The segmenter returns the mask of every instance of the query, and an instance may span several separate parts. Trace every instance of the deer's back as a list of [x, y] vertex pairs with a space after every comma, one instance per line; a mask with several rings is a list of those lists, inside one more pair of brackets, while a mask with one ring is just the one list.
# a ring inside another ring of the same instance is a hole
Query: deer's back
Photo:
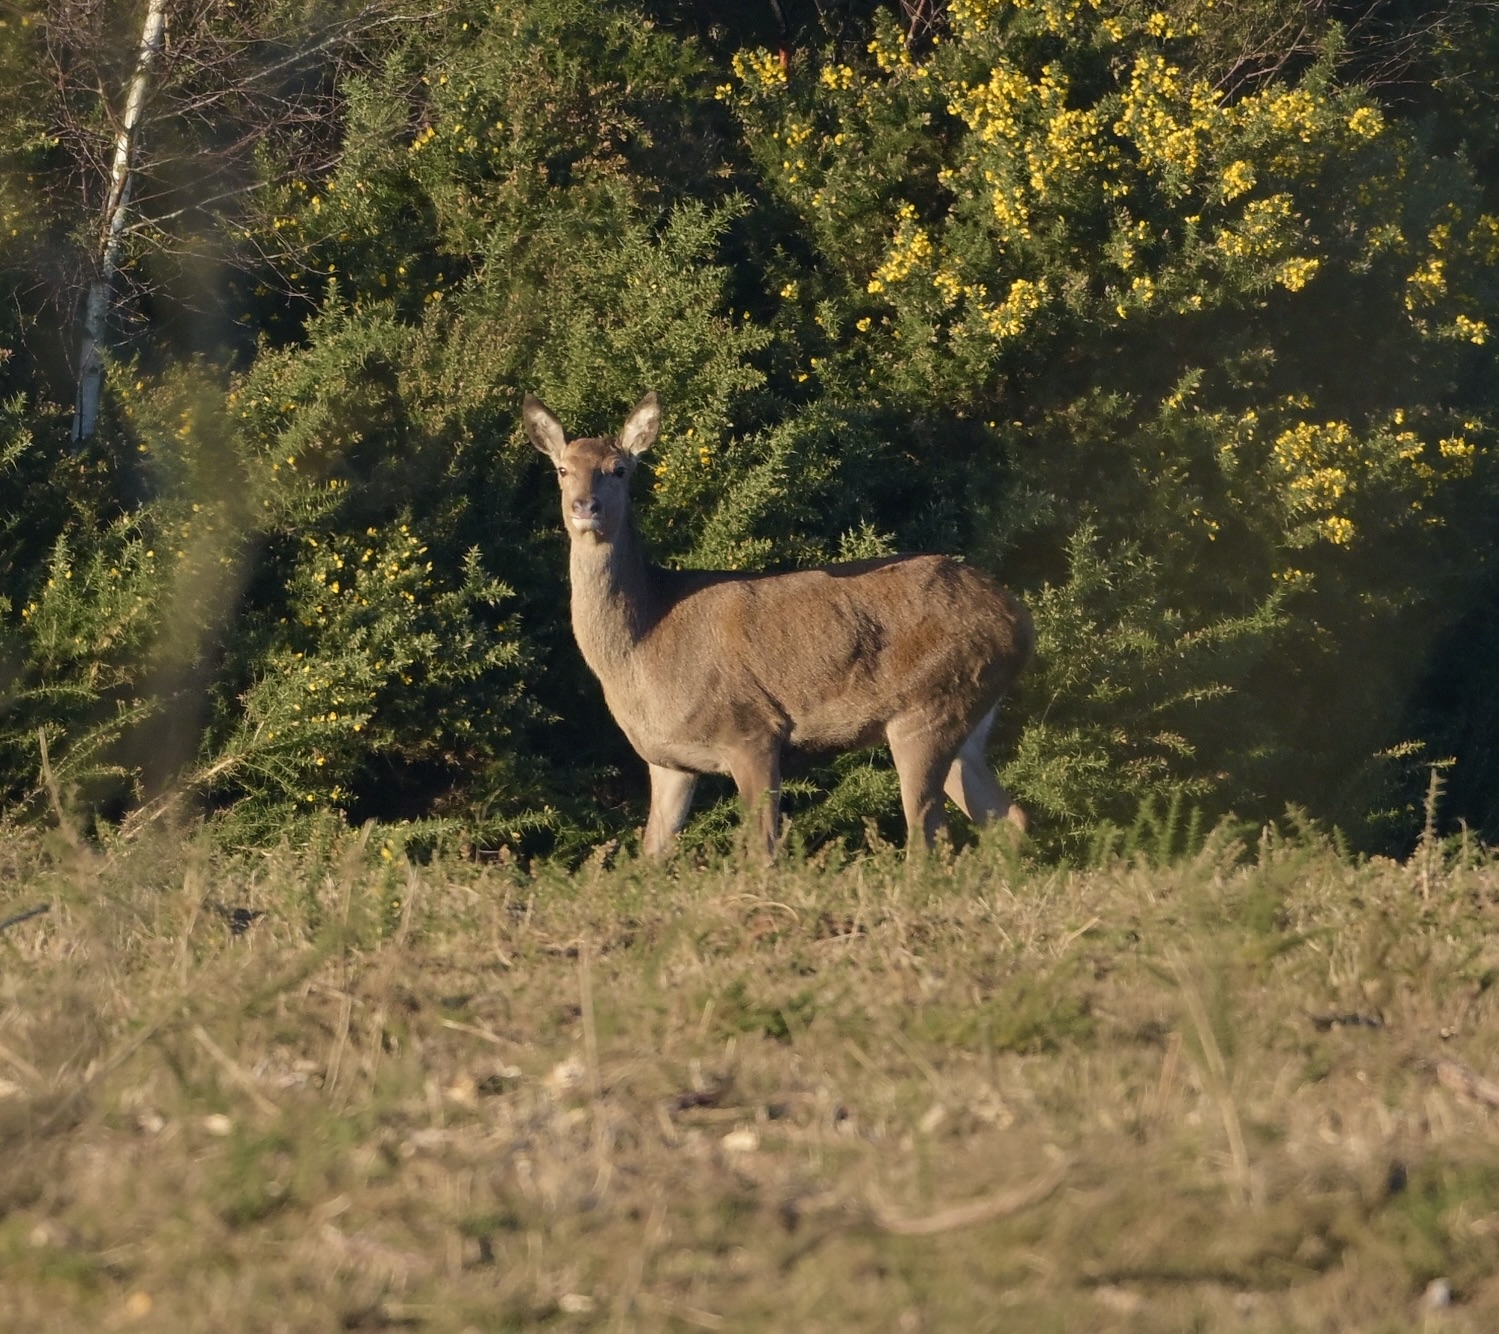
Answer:
[[981, 574], [945, 556], [887, 558], [771, 575], [651, 571], [657, 615], [636, 648], [636, 670], [608, 691], [616, 715], [648, 760], [673, 763], [661, 746], [674, 741], [706, 745], [774, 731], [792, 745], [816, 750], [875, 745], [892, 717], [924, 715], [966, 731], [1012, 683], [1030, 655], [1034, 633], [1022, 604]]

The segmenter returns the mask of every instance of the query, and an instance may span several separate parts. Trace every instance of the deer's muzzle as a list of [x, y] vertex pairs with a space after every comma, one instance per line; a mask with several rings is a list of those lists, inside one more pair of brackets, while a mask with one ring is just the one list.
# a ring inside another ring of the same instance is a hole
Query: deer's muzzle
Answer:
[[572, 500], [570, 520], [572, 527], [579, 532], [601, 532], [603, 527], [601, 505], [595, 497]]

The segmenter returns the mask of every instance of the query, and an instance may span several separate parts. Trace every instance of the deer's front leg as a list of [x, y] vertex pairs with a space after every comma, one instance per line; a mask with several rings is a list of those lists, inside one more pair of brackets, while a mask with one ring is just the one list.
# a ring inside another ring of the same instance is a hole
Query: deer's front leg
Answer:
[[778, 840], [780, 786], [779, 745], [767, 747], [744, 747], [729, 756], [729, 768], [744, 804], [752, 848], [762, 850], [767, 859], [774, 855]]
[[691, 801], [697, 778], [694, 773], [653, 765], [648, 765], [651, 787], [651, 805], [643, 840], [643, 852], [649, 856], [660, 856], [668, 852], [688, 817]]
[[943, 802], [943, 782], [953, 758], [935, 737], [923, 718], [896, 718], [887, 728], [887, 736], [898, 775], [907, 825], [907, 856], [933, 847], [947, 828]]

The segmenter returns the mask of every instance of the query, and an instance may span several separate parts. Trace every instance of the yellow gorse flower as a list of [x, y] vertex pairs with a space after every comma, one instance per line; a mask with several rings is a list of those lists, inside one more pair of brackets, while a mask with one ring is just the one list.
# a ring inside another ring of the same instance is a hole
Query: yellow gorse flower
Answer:
[[982, 310], [982, 315], [989, 332], [999, 339], [1014, 338], [1024, 331], [1031, 317], [1041, 308], [1047, 295], [1047, 288], [1045, 282], [1034, 282], [1022, 278], [1014, 281], [1006, 298], [1000, 305]]
[[890, 284], [903, 281], [918, 269], [927, 266], [934, 253], [934, 247], [928, 232], [917, 224], [915, 206], [904, 202], [897, 211], [897, 225], [890, 253], [871, 278], [867, 290], [871, 293], [878, 293]]

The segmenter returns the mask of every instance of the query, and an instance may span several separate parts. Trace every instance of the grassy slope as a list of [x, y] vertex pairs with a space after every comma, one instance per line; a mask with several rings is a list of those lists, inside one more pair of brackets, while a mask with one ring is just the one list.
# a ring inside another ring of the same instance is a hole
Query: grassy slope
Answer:
[[[1264, 841], [1247, 861], [1222, 842], [1169, 869], [1044, 870], [985, 847], [914, 874], [883, 854], [840, 867], [585, 869], [573, 876], [446, 860], [415, 868], [352, 840], [315, 852], [227, 862], [185, 839], [98, 855], [0, 840], [0, 916], [45, 900], [54, 910], [0, 933], [0, 1326], [8, 1329], [315, 1330], [401, 1326], [418, 1329], [1071, 1330], [1499, 1328], [1499, 1128], [1495, 1112], [1444, 1085], [1444, 1058], [1499, 1076], [1499, 868], [1486, 862], [1348, 865], [1314, 840]], [[1427, 1313], [1422, 1292], [1437, 1277], [1451, 1282], [1453, 1305]], [[237, 936], [218, 906], [266, 914]]]

